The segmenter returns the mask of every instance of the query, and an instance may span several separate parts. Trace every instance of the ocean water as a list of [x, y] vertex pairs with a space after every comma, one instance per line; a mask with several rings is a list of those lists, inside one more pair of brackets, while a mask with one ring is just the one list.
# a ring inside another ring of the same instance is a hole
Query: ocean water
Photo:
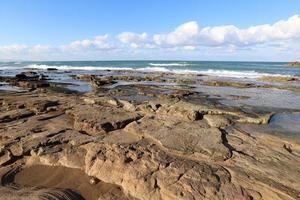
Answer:
[[127, 70], [132, 71], [155, 72], [167, 72], [183, 74], [187, 73], [208, 75], [221, 77], [244, 78], [254, 79], [263, 76], [300, 76], [300, 68], [294, 67], [285, 67], [286, 63], [278, 62], [230, 62], [198, 61], [58, 61], [36, 62], [0, 62], [0, 75], [9, 74], [14, 74], [14, 72], [28, 68], [40, 69], [55, 68], [59, 70], [70, 71], [74, 70], [85, 71], [112, 70]]

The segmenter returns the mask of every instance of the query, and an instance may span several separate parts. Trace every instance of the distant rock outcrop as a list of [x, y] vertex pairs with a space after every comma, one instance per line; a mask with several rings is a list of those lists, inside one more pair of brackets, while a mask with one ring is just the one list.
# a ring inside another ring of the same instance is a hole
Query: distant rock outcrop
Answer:
[[291, 62], [286, 65], [286, 66], [291, 67], [300, 67], [300, 61], [295, 61], [297, 62]]

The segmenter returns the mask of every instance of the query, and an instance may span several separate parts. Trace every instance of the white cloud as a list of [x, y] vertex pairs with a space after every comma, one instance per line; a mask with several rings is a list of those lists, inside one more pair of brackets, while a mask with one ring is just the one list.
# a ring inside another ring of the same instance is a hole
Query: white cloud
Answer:
[[222, 52], [225, 55], [238, 52], [246, 52], [255, 54], [259, 51], [263, 52], [262, 49], [267, 49], [269, 55], [273, 50], [274, 56], [276, 51], [284, 52], [295, 55], [299, 53], [300, 37], [300, 15], [295, 15], [285, 20], [281, 20], [273, 24], [267, 24], [252, 26], [242, 29], [232, 25], [226, 25], [210, 27], [202, 27], [195, 21], [190, 21], [179, 26], [170, 32], [150, 35], [146, 33], [122, 32], [114, 38], [110, 38], [108, 34], [102, 35], [87, 39], [74, 41], [68, 44], [53, 46], [40, 44], [31, 46], [20, 44], [6, 45], [0, 46], [0, 58], [22, 58], [26, 59], [52, 56], [56, 56], [60, 58], [68, 57], [83, 57], [92, 55], [97, 58], [115, 54], [116, 58], [119, 55], [126, 56], [139, 55], [148, 55], [154, 57], [148, 51], [159, 57], [165, 52], [172, 53], [178, 56], [179, 54], [186, 55], [196, 53], [203, 55], [210, 51], [214, 52], [218, 51], [220, 56]]
[[72, 51], [90, 50], [110, 50], [115, 48], [115, 46], [114, 46], [108, 42], [108, 34], [104, 34], [106, 35], [102, 35], [94, 37], [92, 40], [88, 39], [74, 41], [67, 45], [62, 46], [63, 50], [67, 51], [74, 50]]
[[148, 39], [148, 34], [144, 32], [144, 33], [139, 34], [130, 32], [121, 32], [117, 37], [120, 42], [125, 44], [129, 44], [130, 47], [135, 49], [142, 48], [147, 48], [147, 47], [152, 44], [148, 44], [149, 40]]
[[153, 36], [154, 43], [160, 46], [165, 46], [163, 45], [170, 46], [185, 46], [194, 44], [194, 43], [197, 38], [199, 32], [199, 28], [197, 22], [193, 21], [191, 21], [179, 26], [173, 32], [166, 34], [157, 34]]
[[121, 32], [123, 33], [119, 34], [117, 38], [123, 43], [128, 43], [145, 42], [148, 38], [148, 37], [147, 33], [144, 33], [138, 34], [130, 32]]
[[200, 30], [198, 23], [194, 21], [186, 23], [181, 25], [172, 32], [165, 34], [157, 34], [153, 36], [154, 43], [162, 47], [166, 47], [168, 48], [176, 46], [182, 47], [183, 46], [224, 46], [233, 45], [242, 47], [243, 46], [255, 45], [270, 42], [286, 40], [291, 40], [300, 38], [300, 18], [298, 15], [294, 15], [287, 20], [286, 21], [282, 20], [275, 23], [271, 25], [269, 24], [254, 26], [252, 26], [246, 29], [240, 29], [237, 27], [232, 25], [209, 27], [205, 27]]
[[8, 53], [6, 52], [13, 53], [20, 53], [26, 51], [28, 47], [25, 45], [14, 44], [12, 45], [8, 45], [0, 46], [0, 52], [3, 53]]
[[52, 51], [53, 49], [54, 48], [48, 45], [39, 45], [41, 44], [33, 46], [32, 47], [28, 47], [27, 49], [29, 53], [38, 53], [36, 54], [43, 53], [48, 53]]
[[184, 46], [183, 49], [186, 50], [196, 50], [198, 48], [194, 46]]
[[111, 44], [108, 38], [108, 34], [97, 36], [92, 39], [78, 40], [65, 45], [57, 46], [43, 45], [39, 45], [41, 44], [30, 46], [19, 44], [0, 46], [0, 58], [3, 59], [7, 58], [20, 59], [43, 58], [47, 59], [52, 56], [65, 57], [63, 56], [78, 55], [76, 56], [87, 55], [88, 53], [92, 54], [98, 51], [107, 52], [113, 50], [117, 48], [117, 46]]

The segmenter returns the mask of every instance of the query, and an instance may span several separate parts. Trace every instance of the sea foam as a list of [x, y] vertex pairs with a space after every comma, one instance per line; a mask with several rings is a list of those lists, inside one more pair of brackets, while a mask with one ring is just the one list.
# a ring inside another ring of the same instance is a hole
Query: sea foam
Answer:
[[168, 67], [161, 67], [163, 66], [157, 67], [153, 66], [143, 67], [138, 67], [134, 68], [130, 67], [125, 67], [103, 66], [78, 66], [60, 65], [56, 66], [56, 65], [34, 64], [28, 65], [23, 67], [23, 68], [27, 68], [40, 69], [44, 70], [48, 68], [56, 68], [59, 70], [77, 70], [98, 71], [109, 70], [113, 71], [122, 70], [128, 71], [151, 72], [159, 72], [179, 74], [198, 74], [214, 76], [222, 77], [243, 78], [249, 78], [253, 79], [258, 78], [264, 76], [289, 76], [289, 75], [262, 73], [254, 71], [250, 71], [218, 70], [214, 69], [200, 70], [185, 69], [175, 68], [170, 68], [171, 64], [180, 64], [178, 63], [168, 63]]

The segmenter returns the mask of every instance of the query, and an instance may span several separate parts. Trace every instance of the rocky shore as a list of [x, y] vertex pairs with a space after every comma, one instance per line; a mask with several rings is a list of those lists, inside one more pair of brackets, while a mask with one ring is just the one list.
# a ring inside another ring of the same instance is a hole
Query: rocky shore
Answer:
[[[193, 76], [178, 77], [167, 74], [144, 74], [140, 76], [98, 76], [86, 74], [73, 76], [74, 79], [85, 81], [92, 86], [93, 91], [85, 94], [68, 89], [66, 83], [52, 82], [47, 77], [37, 73], [24, 73], [14, 77], [1, 77], [0, 81], [26, 89], [22, 92], [0, 91], [0, 199], [82, 199], [93, 200], [99, 199], [138, 200], [161, 199], [168, 200], [179, 199], [188, 200], [197, 199], [258, 200], [262, 199], [277, 200], [281, 199], [290, 200], [300, 198], [300, 139], [292, 139], [269, 134], [258, 134], [247, 132], [239, 127], [252, 124], [259, 126], [267, 125], [274, 114], [274, 110], [225, 106], [216, 98], [191, 90], [194, 84], [201, 84], [209, 86], [246, 88], [267, 87], [249, 83], [228, 82], [212, 80], [200, 80]], [[131, 81], [144, 84], [117, 85], [121, 81], [126, 82]], [[279, 89], [288, 89], [283, 86], [275, 86]], [[177, 83], [160, 85], [154, 83]]]

